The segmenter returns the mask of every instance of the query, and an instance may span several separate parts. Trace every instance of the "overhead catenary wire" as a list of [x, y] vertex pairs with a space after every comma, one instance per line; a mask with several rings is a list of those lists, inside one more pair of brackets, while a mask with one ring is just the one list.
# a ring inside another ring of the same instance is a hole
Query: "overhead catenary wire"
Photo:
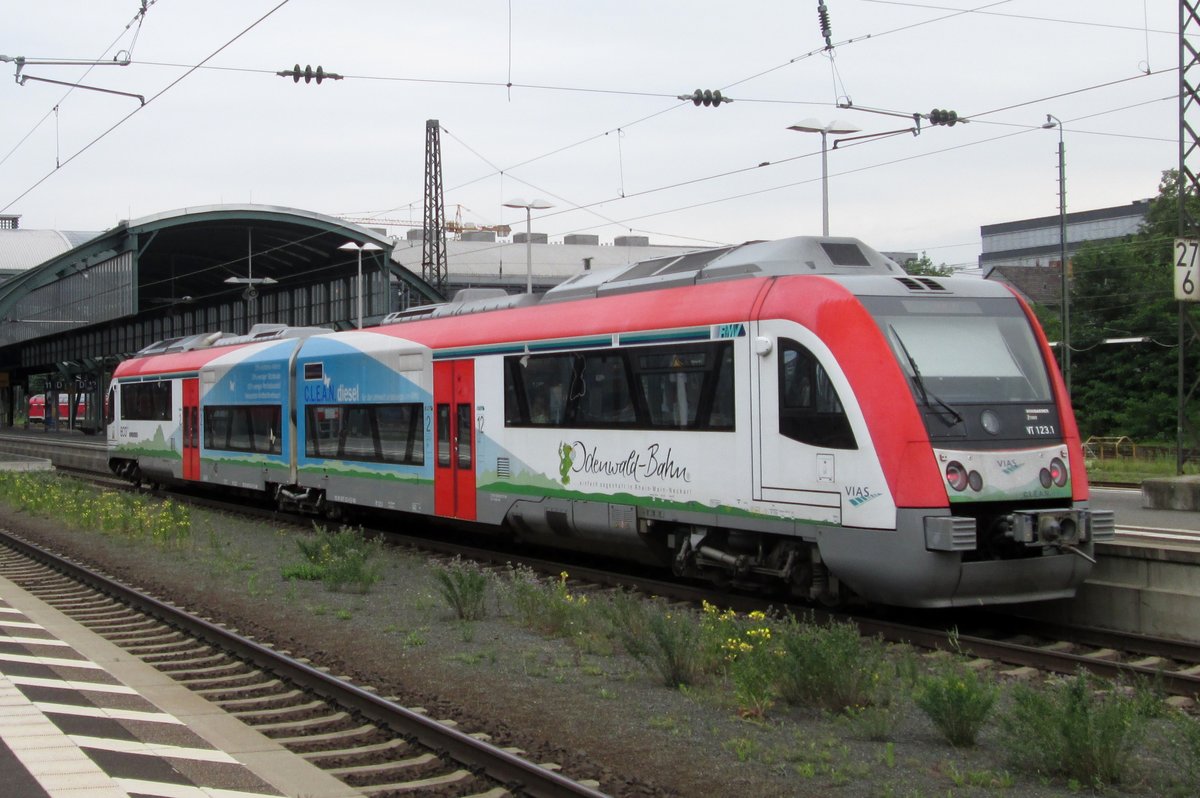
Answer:
[[[135, 44], [147, 11], [158, 0], [143, 0], [141, 7], [133, 19], [125, 25], [121, 32], [91, 64], [90, 62], [78, 80], [82, 81], [94, 69], [98, 62], [106, 58], [132, 25], [136, 22], [138, 27], [127, 53], [131, 53]], [[51, 115], [57, 116], [59, 108], [75, 89], [72, 85], [54, 104], [51, 109], [36, 122], [33, 126], [0, 160], [0, 167], [8, 160]], [[60, 158], [56, 157], [56, 169], [60, 164]], [[56, 146], [57, 144], [57, 129], [56, 131]]]
[[[937, 19], [920, 21], [921, 22], [892, 29], [891, 31], [882, 31], [866, 37], [856, 37], [851, 39], [847, 39], [846, 43], [858, 41], [864, 41], [870, 38], [874, 38], [903, 30], [906, 30], [923, 25], [927, 25], [967, 13], [979, 13], [983, 10], [990, 9], [996, 6], [1002, 5], [1002, 3], [991, 3], [982, 5], [975, 9], [946, 9], [955, 11], [954, 13], [938, 17]], [[625, 123], [620, 126], [584, 139], [577, 143], [560, 148], [552, 152], [541, 155], [508, 168], [510, 170], [517, 169], [536, 160], [547, 157], [562, 151], [589, 141], [595, 140], [601, 136], [611, 135], [615, 131], [622, 131], [634, 124], [651, 119], [655, 117], [673, 110], [680, 106], [672, 105], [655, 113], [644, 117], [631, 123]], [[655, 96], [655, 93], [649, 92], [620, 92], [615, 90], [599, 89], [584, 87], [552, 86], [540, 87], [534, 84], [530, 84], [527, 88], [546, 88], [554, 90], [572, 91], [574, 90], [594, 92], [599, 91], [603, 91], [607, 93], [616, 93], [647, 96]], [[513, 87], [511, 68], [512, 49], [510, 40], [509, 58], [510, 62], [510, 69], [507, 82], [502, 84], [497, 83], [472, 81], [471, 82], [455, 81], [448, 81], [448, 83], [470, 83], [476, 85], [502, 85], [510, 91]], [[805, 102], [800, 100], [769, 99], [759, 98], [747, 98], [743, 101], [750, 102], [801, 104]], [[623, 153], [619, 151], [618, 156], [622, 159], [621, 190], [619, 193], [622, 198], [626, 195], [624, 188], [624, 176]], [[212, 66], [205, 64], [198, 68], [211, 69], [227, 69], [224, 67]], [[504, 170], [497, 170], [497, 173], [501, 175], [501, 178], [508, 176]], [[390, 78], [381, 78], [377, 77], [363, 76], [364, 78], [385, 80]], [[493, 175], [488, 175], [471, 182], [476, 182], [490, 177]], [[688, 181], [686, 183], [694, 183], [707, 178], [700, 178], [696, 180]], [[715, 179], [720, 176], [718, 175], [708, 177], [707, 179]], [[776, 161], [776, 163], [783, 163], [790, 159]], [[1060, 20], [1043, 20], [1053, 22], [1060, 22]], [[748, 168], [736, 171], [748, 171], [752, 168]], [[787, 64], [796, 63], [794, 59]], [[1095, 133], [1095, 135], [1105, 135], [1101, 133]], [[510, 18], [511, 16], [511, 2], [510, 4]], [[618, 140], [618, 148], [621, 144]], [[670, 95], [662, 94], [665, 97]], [[631, 196], [638, 196], [636, 193]], [[194, 67], [186, 67], [190, 69]]]
[[121, 118], [66, 159], [61, 164], [38, 180], [0, 208], [0, 212], [6, 211], [56, 173], [62, 166], [66, 166], [154, 102], [176, 86], [213, 58], [237, 41], [287, 4], [291, 0], [280, 0], [280, 2], [199, 62], [149, 98], [144, 103]]

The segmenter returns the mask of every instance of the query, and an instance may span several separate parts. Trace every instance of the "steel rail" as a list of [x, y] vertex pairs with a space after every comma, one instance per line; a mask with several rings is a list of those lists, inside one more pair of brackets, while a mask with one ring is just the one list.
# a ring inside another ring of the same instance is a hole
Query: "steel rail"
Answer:
[[0, 530], [0, 542], [29, 558], [42, 563], [77, 581], [190, 634], [203, 639], [235, 656], [287, 679], [365, 717], [462, 764], [477, 774], [484, 774], [519, 794], [549, 798], [604, 798], [605, 794], [385, 699], [366, 690], [340, 680], [293, 658], [104, 576], [79, 563], [61, 557], [46, 549]]

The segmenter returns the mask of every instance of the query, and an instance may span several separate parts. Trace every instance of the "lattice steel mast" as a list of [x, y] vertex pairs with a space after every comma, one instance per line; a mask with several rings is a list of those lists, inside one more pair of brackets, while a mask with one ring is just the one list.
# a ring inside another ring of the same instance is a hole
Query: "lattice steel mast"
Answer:
[[422, 278], [444, 296], [446, 291], [447, 271], [446, 237], [440, 146], [440, 128], [438, 120], [426, 120], [426, 142], [422, 272]]
[[[1200, 18], [1197, 0], [1179, 0], [1179, 146], [1178, 197], [1179, 239], [1194, 239], [1200, 236], [1200, 222], [1189, 211], [1187, 198], [1196, 196], [1200, 183], [1197, 174], [1200, 163], [1200, 141], [1197, 124], [1200, 120], [1200, 95], [1196, 84], [1200, 74], [1200, 53], [1193, 42], [1200, 33]], [[1179, 330], [1177, 436], [1177, 473], [1182, 474], [1185, 458], [1185, 430], [1190, 443], [1196, 437], [1187, 412], [1190, 401], [1200, 385], [1191, 353], [1200, 343], [1200, 330], [1193, 315], [1191, 302], [1178, 301]]]

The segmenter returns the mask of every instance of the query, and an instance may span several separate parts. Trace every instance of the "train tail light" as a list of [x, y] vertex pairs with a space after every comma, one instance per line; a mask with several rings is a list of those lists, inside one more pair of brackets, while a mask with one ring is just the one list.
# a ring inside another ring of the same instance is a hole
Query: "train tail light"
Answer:
[[1052, 458], [1049, 468], [1049, 474], [1054, 484], [1059, 487], [1065, 486], [1068, 479], [1068, 474], [1067, 467], [1060, 458]]
[[969, 487], [976, 492], [980, 492], [983, 487], [983, 479], [981, 474], [974, 470], [968, 471], [964, 465], [957, 461], [952, 461], [946, 466], [945, 476], [948, 483], [953, 490], [961, 492]]
[[952, 461], [946, 466], [945, 473], [948, 484], [956, 491], [960, 492], [966, 489], [969, 483], [969, 476], [965, 467], [957, 461]]

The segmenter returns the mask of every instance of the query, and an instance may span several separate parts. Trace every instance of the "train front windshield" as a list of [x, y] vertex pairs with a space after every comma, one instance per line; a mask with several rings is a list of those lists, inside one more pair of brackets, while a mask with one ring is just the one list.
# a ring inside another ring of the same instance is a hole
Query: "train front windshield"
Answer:
[[1032, 329], [1019, 303], [1010, 298], [934, 298], [860, 297], [875, 318], [912, 385], [918, 400], [946, 403], [950, 405], [1001, 402], [1051, 403], [1052, 399], [1050, 382]]

